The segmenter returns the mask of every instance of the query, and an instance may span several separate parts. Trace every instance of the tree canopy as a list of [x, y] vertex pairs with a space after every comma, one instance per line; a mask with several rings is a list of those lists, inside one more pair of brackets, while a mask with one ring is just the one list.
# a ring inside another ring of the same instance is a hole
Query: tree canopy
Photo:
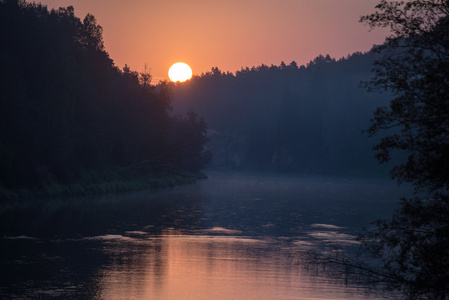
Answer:
[[[162, 84], [157, 87], [150, 85], [151, 77], [146, 69], [141, 74], [126, 67], [122, 70], [117, 68], [104, 48], [101, 26], [97, 24], [95, 17], [89, 14], [82, 20], [75, 16], [73, 7], [50, 10], [39, 4], [10, 0], [2, 0], [0, 7], [0, 188], [17, 191], [21, 189], [43, 190], [51, 184], [70, 184], [88, 177], [92, 179], [94, 173], [104, 175], [112, 169], [135, 173], [140, 169], [159, 172], [172, 168], [179, 169], [199, 170], [202, 166], [202, 146], [206, 140], [205, 133], [206, 127], [199, 117], [174, 117], [171, 111], [171, 93], [168, 84]], [[189, 140], [189, 145], [184, 139], [187, 128], [191, 130], [189, 134], [198, 138]], [[178, 147], [181, 140], [185, 147]]]
[[389, 91], [394, 97], [389, 106], [378, 108], [368, 132], [373, 135], [384, 129], [396, 127], [401, 131], [383, 139], [376, 147], [378, 157], [382, 162], [390, 160], [391, 152], [395, 150], [406, 151], [409, 155], [407, 161], [392, 170], [392, 174], [396, 179], [414, 183], [417, 188], [425, 188], [431, 191], [449, 188], [449, 169], [445, 166], [449, 152], [448, 144], [449, 132], [449, 108], [448, 104], [449, 86], [449, 13], [446, 1], [418, 1], [400, 2], [382, 1], [377, 7], [379, 11], [361, 19], [373, 27], [379, 26], [391, 28], [393, 35], [388, 38], [385, 44], [377, 47], [376, 51], [381, 52], [383, 59], [376, 62], [375, 75], [369, 86], [373, 89], [383, 89]]
[[243, 68], [235, 73], [223, 72], [216, 68], [175, 87], [173, 104], [175, 111], [186, 111], [192, 107], [204, 117], [210, 129], [211, 148], [214, 153], [213, 164], [262, 169], [274, 169], [282, 171], [357, 176], [388, 176], [388, 167], [379, 165], [373, 157], [371, 149], [375, 141], [361, 134], [361, 130], [369, 125], [369, 120], [377, 106], [387, 104], [388, 96], [371, 93], [360, 87], [360, 80], [369, 80], [376, 54], [368, 53], [356, 53], [340, 59], [333, 59], [328, 55], [320, 55], [305, 65], [299, 66], [294, 62], [268, 66], [262, 65], [250, 68]]
[[382, 271], [384, 275], [383, 279], [393, 287], [403, 290], [411, 299], [447, 299], [449, 294], [449, 115], [449, 1], [435, 0], [391, 1], [382, 0], [376, 7], [376, 12], [362, 17], [361, 21], [373, 27], [388, 27], [392, 32], [384, 44], [375, 49], [382, 55], [375, 65], [375, 76], [368, 85], [371, 90], [383, 90], [389, 92], [393, 98], [388, 106], [378, 108], [367, 132], [372, 135], [387, 130], [394, 129], [376, 145], [377, 157], [381, 162], [389, 161], [395, 152], [406, 153], [406, 159], [392, 169], [391, 174], [400, 182], [410, 182], [415, 187], [416, 195], [409, 199], [402, 199], [402, 206], [391, 219], [377, 222], [377, 228], [362, 239], [365, 246], [383, 261]]

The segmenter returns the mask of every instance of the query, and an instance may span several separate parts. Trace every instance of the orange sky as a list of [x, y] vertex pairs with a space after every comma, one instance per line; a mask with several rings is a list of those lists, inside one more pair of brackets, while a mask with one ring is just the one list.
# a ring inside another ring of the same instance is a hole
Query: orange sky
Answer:
[[329, 54], [333, 57], [338, 58], [357, 51], [368, 51], [373, 44], [383, 42], [386, 33], [378, 30], [369, 33], [368, 27], [358, 22], [360, 16], [374, 11], [374, 7], [380, 0], [228, 0], [224, 1], [206, 0], [45, 0], [40, 2], [51, 8], [74, 5], [76, 15], [82, 19], [88, 13], [93, 14], [104, 30], [103, 34], [106, 50], [117, 66], [121, 68], [126, 64], [136, 71], [141, 71], [147, 63], [155, 81], [168, 78], [168, 69], [173, 63], [181, 61], [191, 65], [194, 74], [201, 74], [216, 66], [222, 70], [233, 72], [247, 66], [279, 64], [284, 60], [287, 64], [294, 60], [301, 66], [320, 54]]

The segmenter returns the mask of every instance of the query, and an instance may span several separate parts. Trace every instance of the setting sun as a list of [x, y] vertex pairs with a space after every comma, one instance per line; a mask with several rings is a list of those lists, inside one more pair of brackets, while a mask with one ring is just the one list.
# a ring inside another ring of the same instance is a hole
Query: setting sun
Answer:
[[192, 71], [190, 67], [186, 64], [181, 62], [180, 62], [173, 64], [170, 68], [168, 74], [171, 81], [176, 82], [183, 82], [191, 78], [192, 76]]

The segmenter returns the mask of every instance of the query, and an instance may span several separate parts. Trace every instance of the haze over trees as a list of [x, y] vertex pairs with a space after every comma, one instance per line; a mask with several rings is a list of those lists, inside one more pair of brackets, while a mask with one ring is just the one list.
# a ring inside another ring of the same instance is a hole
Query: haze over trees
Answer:
[[[197, 173], [209, 159], [202, 149], [209, 135], [214, 164], [233, 167], [327, 174], [375, 176], [384, 174], [385, 168], [372, 159], [372, 146], [377, 151], [376, 156], [381, 163], [394, 162], [391, 174], [398, 181], [412, 184], [416, 191], [414, 197], [402, 200], [402, 205], [391, 219], [377, 221], [375, 229], [361, 237], [362, 245], [382, 262], [381, 266], [363, 270], [372, 279], [388, 283], [389, 287], [404, 291], [410, 299], [447, 299], [449, 294], [449, 37], [449, 2], [440, 0], [381, 1], [373, 14], [363, 17], [362, 21], [373, 27], [389, 27], [392, 34], [385, 43], [366, 53], [356, 53], [338, 60], [322, 54], [305, 66], [294, 63], [244, 68], [234, 74], [223, 72], [216, 68], [185, 83], [151, 85], [151, 76], [146, 68], [140, 73], [126, 67], [121, 70], [115, 67], [104, 47], [101, 28], [90, 13], [82, 20], [75, 16], [73, 6], [50, 11], [44, 6], [16, 0], [0, 0], [0, 195], [19, 195], [24, 189], [59, 193], [70, 192], [70, 186], [77, 183], [93, 184], [131, 177], [139, 178], [184, 170]], [[371, 93], [360, 87], [360, 82], [370, 80], [374, 66], [374, 77], [368, 84], [369, 90], [383, 93]], [[344, 266], [351, 266], [352, 261], [338, 260]], [[175, 110], [185, 117], [172, 113], [172, 98]], [[363, 130], [374, 139], [361, 134]]]
[[[150, 85], [151, 76], [145, 70], [140, 74], [125, 67], [122, 71], [115, 67], [103, 45], [102, 29], [90, 13], [82, 20], [75, 16], [73, 6], [49, 11], [45, 6], [14, 0], [2, 0], [0, 6], [0, 189], [12, 190], [29, 189], [42, 190], [50, 186], [65, 185], [78, 182], [94, 183], [99, 179], [112, 180], [116, 174], [136, 175], [140, 172], [158, 173], [176, 169], [198, 171], [202, 166], [202, 146], [205, 141], [205, 123], [192, 113], [186, 118], [172, 116], [170, 91], [167, 85], [162, 84], [157, 88]], [[183, 140], [187, 134], [192, 137], [187, 141]]]
[[376, 140], [361, 134], [362, 130], [367, 128], [377, 106], [388, 104], [388, 94], [379, 94], [369, 93], [360, 86], [360, 82], [369, 80], [376, 54], [370, 53], [355, 53], [347, 57], [336, 60], [327, 55], [320, 55], [306, 65], [299, 67], [294, 61], [287, 65], [283, 62], [278, 66], [261, 65], [253, 68], [244, 68], [234, 74], [222, 72], [218, 68], [214, 68], [209, 72], [193, 78], [188, 82], [176, 86], [174, 90], [174, 111], [185, 112], [192, 108], [205, 118], [209, 128], [210, 147], [214, 155], [212, 163], [218, 165], [326, 174], [377, 176], [388, 175], [387, 168], [379, 165], [373, 157], [371, 149]]

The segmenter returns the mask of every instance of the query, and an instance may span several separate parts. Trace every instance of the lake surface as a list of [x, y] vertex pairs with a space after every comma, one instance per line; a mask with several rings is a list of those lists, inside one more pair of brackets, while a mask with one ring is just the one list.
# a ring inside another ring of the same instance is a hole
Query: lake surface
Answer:
[[0, 299], [252, 299], [393, 299], [393, 294], [382, 294], [375, 291], [368, 293], [359, 286], [342, 284], [319, 270], [306, 268], [301, 258], [303, 251], [309, 250], [326, 251], [337, 245], [346, 251], [351, 251], [357, 247], [354, 237], [373, 220], [390, 216], [405, 191], [390, 181], [284, 175], [265, 173], [261, 174], [208, 171], [209, 179], [193, 184], [156, 192], [148, 191], [106, 196], [29, 201], [0, 207]]

